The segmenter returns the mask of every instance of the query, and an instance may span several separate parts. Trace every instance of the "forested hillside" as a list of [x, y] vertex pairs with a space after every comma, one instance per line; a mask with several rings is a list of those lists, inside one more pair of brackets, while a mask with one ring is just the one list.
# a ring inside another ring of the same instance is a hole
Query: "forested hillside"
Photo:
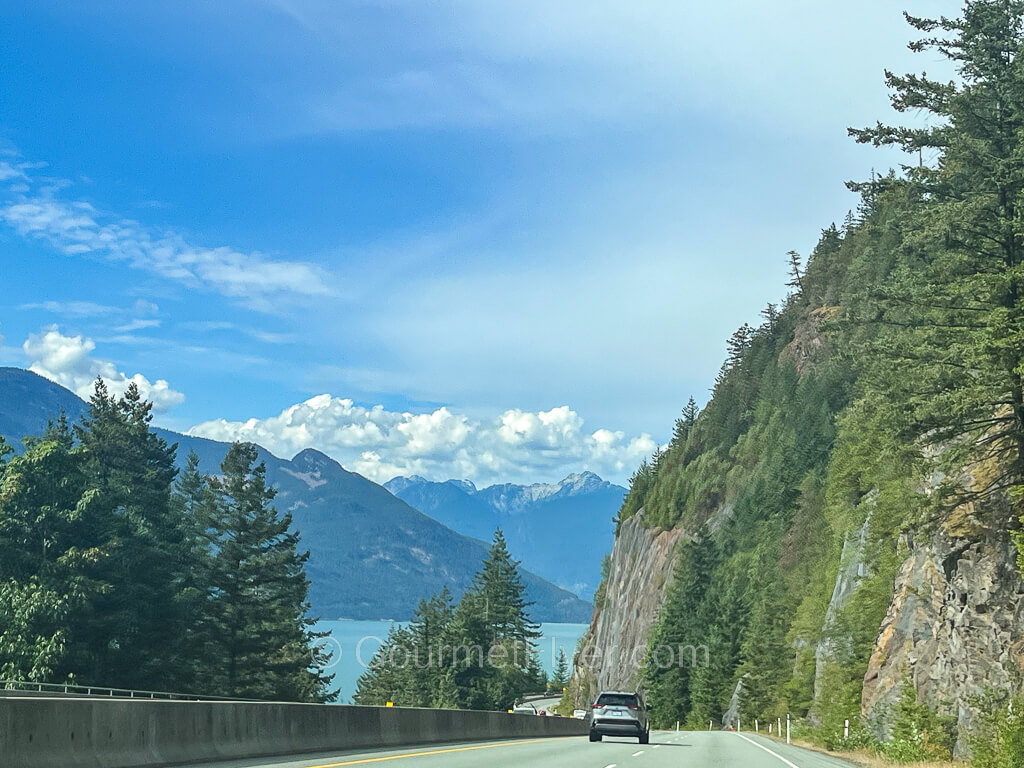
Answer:
[[[860, 194], [860, 205], [839, 227], [829, 226], [807, 259], [791, 254], [791, 292], [781, 306], [767, 305], [758, 327], [743, 326], [733, 335], [709, 404], [698, 416], [692, 403], [678, 421], [670, 445], [636, 472], [619, 518], [619, 528], [682, 529], [674, 575], [664, 589], [645, 664], [637, 674], [661, 723], [766, 722], [791, 714], [818, 741], [841, 746], [843, 720], [854, 722], [848, 745], [868, 744], [898, 759], [974, 754], [984, 765], [1010, 765], [1021, 758], [1022, 725], [1007, 701], [1020, 691], [1023, 587], [1018, 570], [1024, 466], [1024, 75], [1019, 58], [1024, 42], [1024, 3], [991, 0], [966, 4], [962, 20], [907, 19], [924, 39], [911, 48], [939, 52], [959, 67], [957, 82], [934, 82], [923, 76], [886, 75], [896, 109], [926, 114], [925, 128], [878, 127], [850, 132], [857, 141], [902, 147], [913, 157], [906, 168], [850, 187]], [[707, 664], [662, 664], [657, 649], [690, 645], [707, 649]], [[595, 669], [577, 658], [577, 688]]]

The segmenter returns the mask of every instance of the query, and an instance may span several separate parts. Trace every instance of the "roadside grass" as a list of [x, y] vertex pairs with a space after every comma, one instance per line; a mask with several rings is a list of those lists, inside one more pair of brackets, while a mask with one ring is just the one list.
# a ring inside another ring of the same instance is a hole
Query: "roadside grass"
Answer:
[[[847, 761], [862, 768], [969, 768], [969, 762], [931, 760], [910, 762], [896, 762], [885, 757], [872, 750], [866, 749], [860, 749], [852, 751], [835, 751], [827, 749], [818, 744], [802, 739], [793, 739], [791, 744], [816, 752]], [[778, 743], [785, 743], [783, 739], [763, 733], [758, 734]]]

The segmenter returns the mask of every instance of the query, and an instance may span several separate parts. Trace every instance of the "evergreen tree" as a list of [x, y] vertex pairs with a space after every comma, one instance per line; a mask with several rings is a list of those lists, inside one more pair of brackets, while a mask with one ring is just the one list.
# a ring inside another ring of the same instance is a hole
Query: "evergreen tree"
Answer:
[[[932, 20], [906, 15], [907, 21], [926, 38], [910, 44], [913, 51], [935, 51], [958, 67], [959, 81], [939, 82], [920, 75], [885, 74], [896, 110], [928, 113], [935, 118], [925, 129], [879, 125], [850, 132], [859, 142], [897, 146], [914, 155], [926, 150], [938, 155], [934, 165], [905, 166], [905, 177], [851, 185], [873, 195], [899, 188], [917, 201], [904, 224], [904, 254], [887, 287], [879, 287], [856, 321], [872, 324], [877, 330], [872, 348], [880, 364], [868, 370], [867, 382], [894, 403], [889, 415], [907, 442], [920, 439], [943, 446], [939, 462], [953, 475], [944, 491], [952, 504], [981, 500], [1008, 490], [1018, 502], [1024, 498], [1024, 345], [1024, 232], [1020, 225], [1024, 200], [1024, 166], [1019, 162], [1024, 124], [1024, 90], [1019, 61], [1024, 41], [1024, 4], [1015, 0], [976, 0], [966, 3], [961, 18]], [[969, 462], [985, 463], [986, 470], [974, 474], [979, 481], [969, 490], [955, 484], [956, 474]]]
[[672, 450], [677, 450], [685, 444], [696, 423], [696, 420], [699, 413], [699, 409], [694, 398], [691, 396], [682, 411], [681, 417], [676, 420], [674, 428], [672, 440], [670, 445]]
[[209, 689], [228, 696], [299, 701], [321, 701], [333, 698], [327, 689], [331, 678], [322, 674], [323, 661], [309, 650], [320, 635], [309, 629], [316, 621], [308, 616], [308, 581], [304, 569], [309, 553], [298, 553], [298, 534], [291, 529], [291, 514], [280, 515], [271, 503], [277, 492], [266, 484], [266, 469], [253, 444], [233, 444], [221, 466], [222, 476], [209, 479], [213, 500], [212, 526], [214, 551], [210, 581], [211, 593], [206, 607], [207, 655], [211, 665], [208, 677]]
[[549, 686], [556, 691], [560, 691], [568, 686], [571, 673], [571, 669], [564, 648], [559, 647], [557, 654], [552, 677]]
[[443, 645], [454, 611], [451, 593], [446, 585], [441, 593], [420, 601], [409, 627], [412, 673], [412, 706], [431, 707], [444, 676], [446, 661]]
[[535, 648], [539, 628], [529, 620], [524, 586], [516, 562], [510, 556], [502, 532], [498, 530], [484, 563], [458, 604], [453, 607], [448, 589], [421, 602], [408, 628], [394, 628], [358, 682], [355, 703], [380, 705], [390, 700], [401, 706], [505, 710], [524, 693], [545, 688], [547, 682]]
[[486, 639], [490, 641], [500, 640], [521, 643], [531, 654], [535, 649], [535, 641], [541, 636], [538, 626], [529, 619], [527, 608], [533, 604], [525, 599], [525, 587], [519, 572], [519, 562], [512, 559], [502, 532], [499, 527], [495, 532], [491, 547], [480, 571], [476, 574], [473, 583], [467, 593], [482, 611], [483, 625]]
[[185, 690], [196, 690], [205, 686], [201, 675], [205, 662], [204, 651], [206, 627], [204, 621], [212, 570], [211, 532], [213, 508], [213, 498], [208, 479], [199, 471], [199, 456], [192, 450], [187, 458], [185, 467], [174, 484], [170, 502], [171, 514], [177, 520], [185, 566], [175, 574], [174, 591], [178, 612], [182, 619], [181, 635], [179, 642], [183, 658], [180, 678]]
[[103, 518], [96, 520], [104, 554], [93, 575], [109, 584], [95, 599], [90, 620], [76, 633], [75, 664], [92, 683], [149, 690], [176, 686], [175, 673], [183, 662], [176, 642], [184, 629], [174, 592], [174, 584], [185, 566], [179, 532], [170, 510], [170, 488], [175, 475], [175, 446], [170, 446], [150, 430], [152, 404], [145, 402], [133, 382], [120, 400], [110, 395], [102, 379], [97, 380], [84, 423], [75, 426], [75, 434], [81, 446], [85, 471]]

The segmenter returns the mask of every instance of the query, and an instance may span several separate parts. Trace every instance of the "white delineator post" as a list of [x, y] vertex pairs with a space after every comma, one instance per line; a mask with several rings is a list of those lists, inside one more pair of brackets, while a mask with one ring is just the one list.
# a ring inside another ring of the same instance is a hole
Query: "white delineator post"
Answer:
[[713, 721], [711, 720], [709, 720], [709, 733], [712, 729]]
[[676, 726], [676, 732], [678, 733], [680, 729], [680, 723], [681, 722], [677, 721]]
[[844, 739], [849, 739], [849, 726], [850, 722], [849, 719], [846, 719], [844, 725]]
[[791, 744], [791, 718], [789, 714], [787, 714], [786, 733], [786, 738], [787, 744]]
[[755, 733], [759, 733], [759, 723], [758, 719], [755, 718]]
[[777, 718], [777, 723], [776, 732], [777, 736], [781, 738], [782, 731], [781, 724], [781, 717]]

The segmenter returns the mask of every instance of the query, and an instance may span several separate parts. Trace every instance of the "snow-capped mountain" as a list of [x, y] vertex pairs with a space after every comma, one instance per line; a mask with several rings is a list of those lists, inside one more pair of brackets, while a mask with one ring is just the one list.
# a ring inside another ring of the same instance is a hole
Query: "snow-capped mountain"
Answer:
[[415, 508], [465, 535], [488, 540], [497, 526], [503, 529], [512, 554], [528, 568], [589, 600], [598, 586], [602, 556], [610, 551], [614, 534], [614, 519], [627, 489], [608, 482], [590, 471], [570, 475], [558, 483], [542, 483], [527, 485], [501, 484], [478, 490], [470, 481], [431, 482], [421, 477], [397, 477], [384, 484], [388, 490]]

